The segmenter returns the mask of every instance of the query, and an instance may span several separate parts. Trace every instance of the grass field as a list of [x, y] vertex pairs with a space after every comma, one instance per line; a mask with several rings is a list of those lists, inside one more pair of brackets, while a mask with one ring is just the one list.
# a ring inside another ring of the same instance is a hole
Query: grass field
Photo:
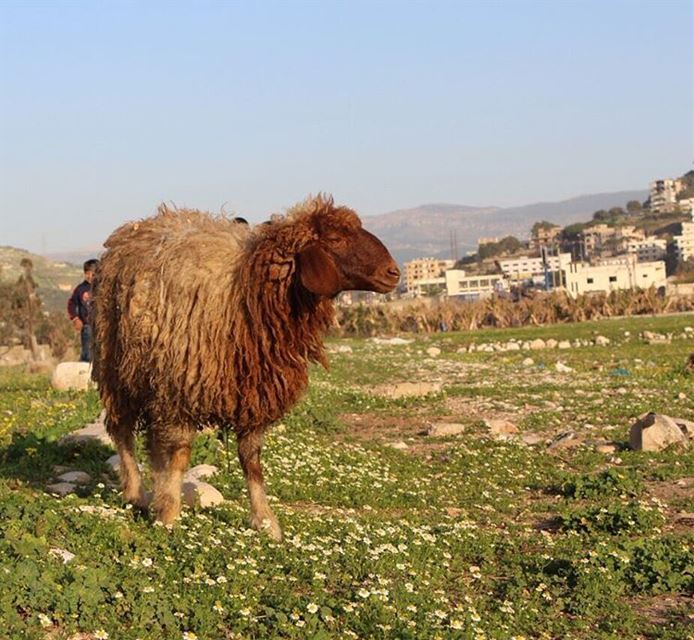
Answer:
[[[680, 514], [694, 511], [694, 451], [634, 452], [627, 448], [629, 427], [642, 412], [655, 411], [694, 420], [694, 378], [683, 370], [694, 341], [683, 329], [694, 324], [694, 314], [519, 329], [440, 334], [405, 345], [381, 345], [362, 340], [331, 341], [331, 371], [314, 370], [309, 395], [269, 436], [263, 458], [274, 507], [286, 534], [280, 545], [246, 528], [248, 508], [241, 472], [232, 451], [228, 473], [224, 444], [208, 433], [197, 440], [192, 463], [214, 463], [222, 470], [211, 481], [229, 500], [224, 506], [204, 511], [184, 510], [181, 522], [170, 531], [122, 506], [116, 480], [104, 462], [113, 452], [102, 446], [60, 446], [59, 437], [93, 419], [100, 412], [96, 395], [52, 392], [45, 378], [11, 370], [0, 371], [0, 638], [212, 639], [217, 638], [691, 638], [694, 625], [694, 521]], [[458, 353], [462, 345], [517, 338], [593, 339], [598, 333], [612, 344], [560, 350]], [[58, 467], [86, 470], [94, 480], [75, 495], [60, 499], [45, 492]], [[426, 397], [393, 400], [380, 393], [380, 385], [402, 381], [439, 382], [442, 391]], [[423, 435], [428, 423], [462, 422], [465, 433], [444, 439]], [[494, 437], [483, 425], [488, 418], [507, 418], [520, 428], [517, 436]], [[670, 343], [648, 344], [638, 336], [644, 330], [674, 334]], [[567, 447], [548, 448], [547, 443], [566, 430], [576, 434]], [[75, 557], [67, 564], [50, 549], [68, 550]], [[525, 445], [519, 437], [534, 434], [537, 444]], [[431, 358], [425, 351], [434, 345], [442, 352]], [[559, 360], [573, 371], [557, 372]], [[406, 450], [388, 445], [405, 442]], [[521, 364], [530, 355], [533, 366]]]

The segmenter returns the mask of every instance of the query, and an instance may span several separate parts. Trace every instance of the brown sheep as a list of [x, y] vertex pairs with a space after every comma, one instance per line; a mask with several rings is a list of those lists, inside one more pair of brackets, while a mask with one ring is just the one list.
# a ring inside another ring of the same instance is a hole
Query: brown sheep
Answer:
[[341, 291], [356, 289], [385, 293], [395, 288], [401, 273], [383, 243], [362, 228], [358, 215], [348, 208], [335, 206], [331, 198], [318, 196], [292, 208], [287, 215], [255, 228], [194, 210], [172, 210], [162, 205], [156, 216], [120, 227], [107, 239], [95, 286], [95, 347], [93, 371], [106, 412], [106, 425], [121, 458], [121, 477], [125, 500], [145, 508], [146, 500], [134, 453], [134, 434], [139, 428], [146, 432], [154, 484], [152, 506], [157, 519], [168, 525], [180, 514], [182, 476], [188, 464], [194, 435], [202, 426], [211, 425], [236, 432], [239, 457], [251, 502], [251, 525], [281, 540], [281, 530], [267, 502], [260, 461], [263, 435], [267, 427], [294, 405], [307, 387], [309, 362], [327, 363], [321, 336], [334, 320], [333, 298]]

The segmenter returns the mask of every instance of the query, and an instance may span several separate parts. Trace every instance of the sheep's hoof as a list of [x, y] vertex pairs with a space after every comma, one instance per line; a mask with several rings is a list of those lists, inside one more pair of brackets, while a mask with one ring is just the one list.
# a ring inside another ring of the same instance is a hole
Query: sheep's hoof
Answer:
[[151, 502], [151, 493], [140, 490], [140, 491], [132, 495], [125, 493], [123, 497], [126, 502], [132, 505], [136, 509], [143, 512], [147, 512], [149, 510], [149, 506]]
[[273, 540], [278, 542], [282, 541], [283, 535], [281, 528], [274, 515], [272, 516], [266, 516], [265, 518], [255, 517], [255, 516], [251, 518], [251, 527], [260, 532], [269, 536]]

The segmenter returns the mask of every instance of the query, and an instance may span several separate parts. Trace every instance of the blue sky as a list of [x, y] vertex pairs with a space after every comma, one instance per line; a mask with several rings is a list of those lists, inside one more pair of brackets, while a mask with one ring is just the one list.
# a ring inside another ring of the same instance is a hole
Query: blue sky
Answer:
[[694, 159], [693, 124], [693, 6], [691, 1], [479, 2], [4, 2], [0, 3], [0, 244], [53, 251], [98, 244], [122, 221], [149, 215], [161, 201], [218, 211], [221, 207], [257, 221], [317, 191], [326, 191], [365, 215], [432, 202], [503, 206], [566, 198], [579, 194], [646, 187], [649, 179], [686, 172]]

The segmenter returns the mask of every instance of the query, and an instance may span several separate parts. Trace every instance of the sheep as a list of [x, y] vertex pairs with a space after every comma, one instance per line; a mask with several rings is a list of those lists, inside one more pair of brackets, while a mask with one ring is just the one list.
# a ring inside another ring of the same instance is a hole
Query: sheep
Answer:
[[[93, 374], [106, 414], [106, 427], [120, 454], [123, 499], [144, 509], [151, 507], [157, 520], [170, 525], [180, 514], [182, 477], [188, 465], [196, 431], [207, 425], [235, 432], [239, 459], [250, 498], [251, 526], [280, 541], [283, 532], [267, 502], [260, 459], [264, 432], [297, 402], [307, 387], [309, 362], [328, 367], [322, 337], [334, 320], [334, 296], [345, 290], [392, 291], [401, 273], [385, 246], [362, 227], [359, 217], [349, 208], [335, 205], [333, 199], [319, 194], [257, 228], [195, 210], [160, 207], [156, 216], [121, 226], [105, 242], [94, 294], [94, 349]], [[135, 433], [145, 431], [154, 487], [150, 505], [146, 497], [134, 453]]]

